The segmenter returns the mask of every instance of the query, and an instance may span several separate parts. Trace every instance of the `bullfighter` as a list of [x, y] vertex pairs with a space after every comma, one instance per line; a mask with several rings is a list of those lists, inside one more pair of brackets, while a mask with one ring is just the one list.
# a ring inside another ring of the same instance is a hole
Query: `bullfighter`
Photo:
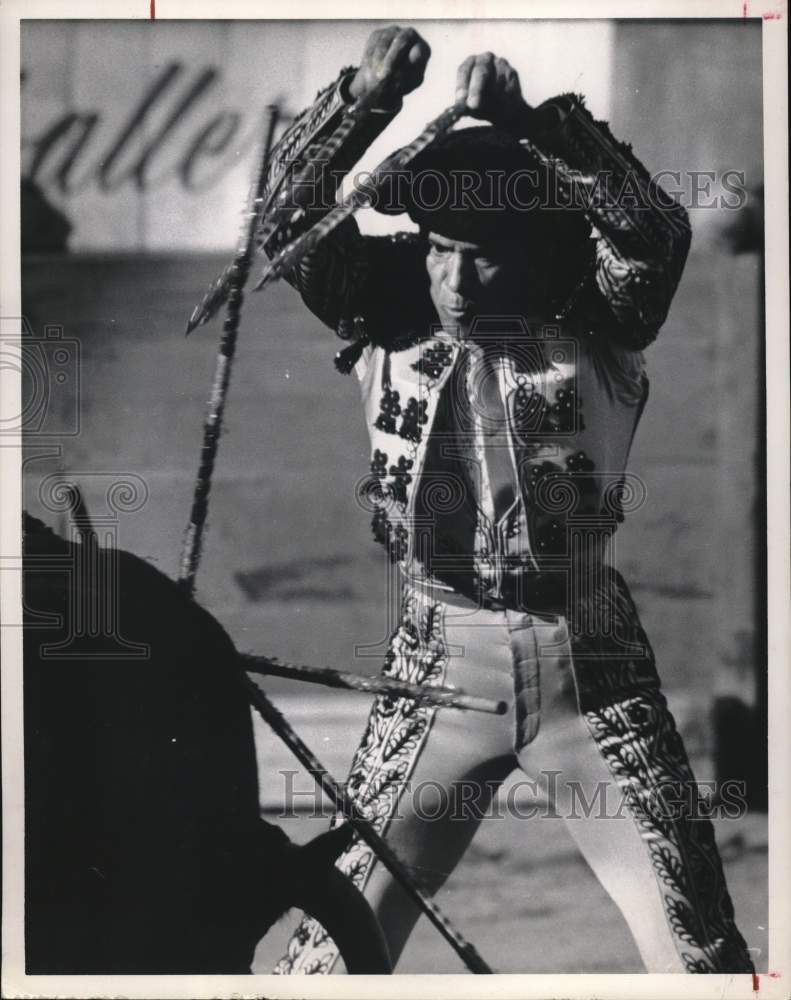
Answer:
[[[649, 392], [644, 354], [665, 321], [690, 248], [690, 229], [685, 208], [661, 189], [630, 149], [590, 114], [581, 95], [566, 93], [532, 108], [523, 99], [518, 74], [506, 61], [488, 52], [467, 58], [458, 69], [455, 101], [482, 124], [447, 131], [372, 193], [373, 207], [388, 214], [408, 213], [418, 231], [366, 237], [350, 216], [288, 275], [310, 310], [349, 343], [335, 361], [341, 370], [357, 372], [371, 445], [370, 477], [357, 499], [371, 508], [374, 534], [402, 575], [402, 611], [386, 656], [384, 674], [418, 683], [456, 685], [473, 694], [508, 702], [506, 716], [440, 711], [384, 695], [376, 700], [350, 768], [349, 789], [422, 885], [435, 893], [457, 866], [505, 777], [520, 767], [563, 817], [582, 854], [626, 919], [648, 972], [747, 973], [754, 968], [734, 916], [710, 820], [701, 813], [693, 772], [660, 686], [655, 660], [627, 585], [615, 566], [613, 537], [625, 514], [646, 500], [642, 482], [626, 470], [628, 455]], [[342, 178], [401, 109], [403, 97], [421, 84], [431, 51], [417, 31], [392, 26], [372, 32], [359, 67], [347, 68], [288, 129], [274, 150], [258, 245], [271, 257], [330, 211]], [[337, 861], [370, 901], [397, 962], [420, 911], [358, 838]], [[321, 926], [306, 916], [275, 971], [282, 974], [331, 972], [338, 950]]]

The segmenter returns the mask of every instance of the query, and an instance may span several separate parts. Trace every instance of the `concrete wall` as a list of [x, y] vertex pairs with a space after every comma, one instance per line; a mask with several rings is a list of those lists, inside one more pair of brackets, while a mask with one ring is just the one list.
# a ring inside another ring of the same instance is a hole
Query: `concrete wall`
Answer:
[[[73, 250], [224, 250], [235, 246], [241, 205], [251, 177], [266, 105], [276, 100], [286, 113], [295, 114], [346, 65], [359, 63], [370, 30], [386, 22], [363, 21], [143, 22], [26, 21], [22, 31], [23, 100], [22, 111], [23, 172], [36, 178], [49, 198], [67, 213], [74, 225]], [[453, 101], [456, 68], [469, 53], [490, 49], [510, 59], [521, 74], [526, 97], [534, 102], [571, 88], [584, 88], [597, 115], [608, 115], [613, 26], [610, 22], [424, 22], [418, 27], [433, 49], [424, 85], [406, 100], [403, 112], [360, 163], [360, 170], [372, 167], [396, 147], [411, 140], [428, 120]], [[380, 228], [392, 224], [369, 212], [368, 225]]]
[[[625, 570], [638, 579], [640, 602], [649, 630], [664, 632], [664, 672], [680, 681], [701, 674], [717, 692], [737, 694], [751, 704], [755, 686], [754, 658], [758, 545], [762, 544], [756, 519], [761, 490], [757, 467], [761, 429], [758, 384], [762, 339], [760, 289], [762, 263], [758, 252], [733, 256], [723, 234], [735, 215], [724, 208], [702, 207], [692, 210], [693, 240], [688, 265], [669, 319], [648, 357], [652, 380], [651, 399], [634, 447], [632, 469], [646, 478], [650, 502], [625, 525], [619, 551]], [[762, 183], [762, 114], [760, 22], [620, 23], [616, 29], [612, 122], [615, 132], [634, 138], [635, 149], [652, 170], [715, 171], [712, 196], [720, 192], [719, 179], [727, 169], [744, 171], [748, 189]]]

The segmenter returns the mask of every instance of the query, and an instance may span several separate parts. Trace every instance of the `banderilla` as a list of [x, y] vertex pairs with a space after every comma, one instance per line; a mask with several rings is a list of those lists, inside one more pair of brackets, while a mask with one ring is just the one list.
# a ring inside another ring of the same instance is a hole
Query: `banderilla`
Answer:
[[268, 676], [275, 676], [370, 694], [409, 698], [419, 705], [441, 707], [503, 715], [507, 710], [507, 703], [467, 694], [463, 689], [439, 685], [425, 686], [383, 676], [363, 676], [326, 667], [320, 668], [281, 662], [276, 659], [240, 653], [243, 668], [250, 673]]
[[263, 719], [286, 744], [299, 761], [311, 774], [337, 810], [341, 813], [438, 930], [472, 972], [478, 974], [493, 974], [492, 970], [473, 946], [456, 930], [427, 893], [417, 884], [406, 867], [387, 843], [373, 828], [362, 809], [343, 787], [336, 782], [257, 684], [244, 673], [242, 679], [250, 701]]

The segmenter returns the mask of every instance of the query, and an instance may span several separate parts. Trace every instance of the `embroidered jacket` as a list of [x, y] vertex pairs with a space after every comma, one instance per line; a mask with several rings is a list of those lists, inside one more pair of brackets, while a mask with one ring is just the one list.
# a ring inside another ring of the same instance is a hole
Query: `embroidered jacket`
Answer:
[[[532, 116], [532, 134], [520, 137], [532, 153], [552, 168], [561, 196], [573, 198], [590, 223], [590, 237], [551, 262], [553, 293], [542, 315], [489, 317], [473, 325], [466, 342], [440, 326], [429, 294], [425, 239], [409, 232], [387, 237], [362, 236], [354, 219], [348, 219], [299, 264], [289, 278], [311, 310], [351, 345], [338, 357], [339, 368], [358, 372], [371, 445], [371, 479], [363, 501], [371, 504], [374, 534], [412, 580], [522, 606], [564, 609], [585, 580], [600, 579], [610, 538], [626, 511], [643, 503], [641, 481], [625, 472], [629, 450], [648, 391], [641, 350], [653, 341], [665, 319], [686, 259], [691, 235], [685, 210], [657, 186], [629, 147], [615, 141], [605, 123], [594, 121], [580, 97], [568, 93], [543, 103]], [[274, 151], [258, 243], [270, 256], [332, 207], [339, 181], [400, 108], [359, 115], [345, 93], [355, 69], [347, 69], [286, 132]], [[476, 383], [497, 385], [501, 451], [509, 455], [505, 467], [485, 442], [486, 411], [476, 400]], [[501, 488], [510, 499], [504, 510], [496, 502]]]

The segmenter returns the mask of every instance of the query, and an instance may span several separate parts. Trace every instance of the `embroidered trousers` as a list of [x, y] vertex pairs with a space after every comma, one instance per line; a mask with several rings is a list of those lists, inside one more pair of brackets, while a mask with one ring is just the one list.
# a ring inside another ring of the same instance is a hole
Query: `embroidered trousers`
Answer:
[[[443, 884], [463, 856], [500, 783], [518, 766], [563, 817], [580, 851], [625, 918], [648, 972], [753, 972], [747, 946], [736, 927], [711, 822], [690, 808], [694, 778], [649, 654], [617, 663], [597, 660], [577, 662], [566, 619], [504, 610], [492, 611], [432, 596], [408, 585], [404, 589], [401, 624], [392, 639], [383, 673], [420, 684], [454, 684], [472, 694], [508, 702], [506, 716], [419, 707], [409, 700], [380, 696], [375, 702], [349, 774], [349, 789], [416, 879], [431, 894]], [[418, 908], [362, 841], [356, 839], [337, 864], [363, 890], [383, 928], [395, 964], [419, 916]], [[329, 973], [337, 961], [337, 948], [315, 919], [303, 918], [275, 970], [276, 974]]]

